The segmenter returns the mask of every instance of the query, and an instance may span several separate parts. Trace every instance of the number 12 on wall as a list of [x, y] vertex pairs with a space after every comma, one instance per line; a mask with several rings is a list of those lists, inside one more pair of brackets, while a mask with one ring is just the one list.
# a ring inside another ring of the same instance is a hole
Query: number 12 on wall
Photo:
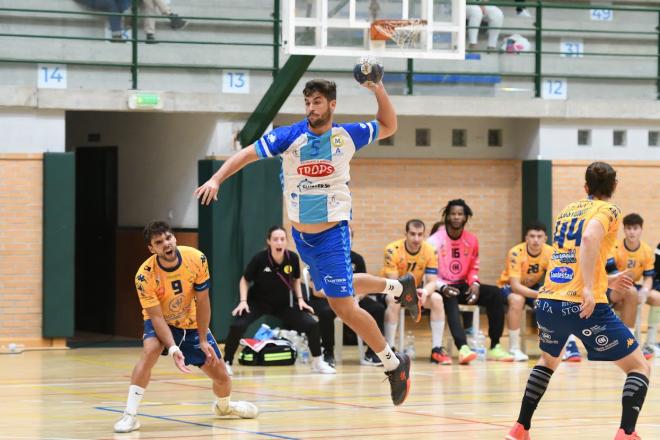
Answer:
[[566, 79], [560, 78], [544, 78], [542, 82], [542, 98], [545, 99], [563, 100], [567, 99], [567, 83]]

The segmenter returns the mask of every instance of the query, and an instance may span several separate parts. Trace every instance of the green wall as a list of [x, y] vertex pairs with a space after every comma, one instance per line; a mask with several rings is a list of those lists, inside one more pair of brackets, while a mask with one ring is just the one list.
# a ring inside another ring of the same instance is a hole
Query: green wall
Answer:
[[74, 336], [75, 234], [75, 153], [45, 153], [43, 164], [43, 289], [43, 338], [60, 338]]
[[552, 235], [552, 162], [548, 160], [525, 160], [522, 163], [522, 223], [523, 232], [526, 224], [531, 221], [539, 221], [545, 224], [548, 232], [548, 241], [550, 242]]
[[[239, 296], [238, 284], [246, 264], [256, 252], [264, 248], [266, 231], [270, 226], [282, 223], [282, 195], [279, 177], [281, 165], [279, 159], [269, 159], [254, 163], [225, 181], [221, 186], [217, 201], [208, 207], [199, 205], [199, 248], [209, 259], [212, 283], [211, 291], [212, 305], [212, 319], [211, 326], [217, 338], [221, 340], [225, 340], [231, 321], [231, 310], [237, 305]], [[201, 160], [198, 164], [199, 185], [203, 184], [224, 162], [213, 160]]]

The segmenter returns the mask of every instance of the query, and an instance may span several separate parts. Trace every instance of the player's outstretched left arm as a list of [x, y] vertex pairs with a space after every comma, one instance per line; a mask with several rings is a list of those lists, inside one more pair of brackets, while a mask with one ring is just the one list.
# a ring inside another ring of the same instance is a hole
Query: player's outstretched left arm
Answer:
[[249, 164], [258, 160], [258, 156], [254, 145], [250, 145], [229, 158], [211, 178], [201, 186], [194, 191], [194, 196], [204, 205], [208, 205], [217, 198], [220, 186], [225, 180]]
[[362, 84], [362, 85], [372, 91], [376, 98], [378, 106], [378, 110], [376, 114], [376, 119], [379, 124], [379, 133], [378, 140], [392, 136], [397, 130], [398, 125], [396, 112], [388, 94], [382, 82], [375, 83], [368, 81]]

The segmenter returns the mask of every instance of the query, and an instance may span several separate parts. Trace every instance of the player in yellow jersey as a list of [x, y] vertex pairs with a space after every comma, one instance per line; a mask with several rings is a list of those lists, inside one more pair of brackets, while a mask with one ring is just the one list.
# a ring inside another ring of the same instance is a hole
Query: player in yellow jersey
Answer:
[[617, 185], [616, 172], [610, 165], [602, 162], [594, 162], [588, 166], [585, 176], [587, 198], [571, 203], [560, 212], [555, 222], [553, 252], [543, 287], [540, 291], [536, 304], [536, 315], [539, 326], [541, 357], [529, 376], [518, 419], [504, 439], [511, 440], [528, 440], [532, 416], [551, 379], [552, 375], [561, 362], [560, 353], [570, 333], [579, 337], [587, 349], [589, 360], [611, 360], [627, 374], [623, 389], [621, 424], [614, 440], [639, 440], [635, 426], [648, 389], [650, 369], [634, 337], [608, 305], [606, 294], [607, 287], [618, 289], [631, 285], [631, 280], [624, 272], [609, 279], [605, 271], [605, 262], [615, 243], [620, 219], [620, 209], [609, 201]]
[[[431, 310], [430, 323], [432, 338], [431, 362], [444, 365], [448, 365], [453, 362], [442, 345], [445, 320], [445, 315], [442, 297], [436, 290], [438, 260], [436, 252], [432, 245], [425, 241], [425, 225], [420, 219], [410, 219], [405, 226], [405, 238], [392, 242], [386, 246], [384, 254], [384, 264], [382, 275], [391, 279], [396, 279], [410, 272], [415, 278], [416, 287], [421, 288], [422, 295], [420, 301], [423, 307]], [[393, 347], [401, 306], [389, 296], [386, 297], [387, 307], [385, 314], [385, 337], [389, 345]]]
[[250, 402], [230, 400], [231, 382], [215, 340], [209, 329], [211, 311], [209, 297], [210, 278], [206, 256], [196, 249], [183, 246], [177, 247], [176, 239], [168, 223], [157, 221], [145, 226], [144, 238], [149, 250], [153, 255], [142, 264], [136, 275], [135, 282], [144, 317], [143, 354], [133, 370], [125, 411], [121, 419], [114, 425], [114, 431], [120, 433], [135, 431], [141, 427], [136, 414], [151, 375], [151, 370], [156, 363], [161, 353], [172, 357], [177, 368], [186, 374], [192, 372], [185, 364], [197, 365], [213, 382], [213, 391], [217, 398], [213, 405], [213, 411], [220, 416], [230, 415], [245, 418], [255, 418], [258, 413], [257, 407]]
[[[615, 309], [620, 311], [620, 318], [634, 334], [637, 316], [642, 304], [646, 303], [652, 306], [660, 306], [660, 293], [652, 289], [655, 272], [654, 265], [654, 251], [649, 245], [641, 240], [643, 225], [643, 218], [639, 214], [631, 213], [623, 217], [624, 233], [624, 239], [616, 242], [612, 256], [607, 263], [608, 274], [627, 271], [629, 275], [636, 284], [627, 290], [614, 290], [609, 293], [609, 299], [615, 305]], [[653, 358], [654, 353], [652, 347], [648, 344], [642, 350], [647, 359]]]
[[552, 252], [552, 247], [546, 244], [547, 238], [546, 227], [542, 223], [532, 222], [525, 227], [524, 237], [525, 241], [515, 246], [509, 250], [505, 263], [505, 267], [497, 284], [508, 304], [507, 321], [509, 336], [509, 352], [513, 357], [513, 361], [528, 361], [528, 356], [520, 350], [520, 331], [521, 319], [526, 304], [533, 308], [538, 291], [542, 285]]

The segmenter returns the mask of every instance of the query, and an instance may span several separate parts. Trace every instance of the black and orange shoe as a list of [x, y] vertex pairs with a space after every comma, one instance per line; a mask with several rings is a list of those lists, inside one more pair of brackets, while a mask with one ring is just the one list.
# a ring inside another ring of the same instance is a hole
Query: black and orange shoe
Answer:
[[398, 281], [402, 284], [403, 288], [401, 295], [394, 300], [406, 309], [410, 314], [414, 322], [417, 323], [421, 320], [421, 305], [417, 291], [414, 278], [412, 274], [408, 273], [398, 279]]
[[386, 371], [385, 374], [390, 383], [391, 391], [391, 397], [394, 405], [396, 406], [400, 405], [405, 401], [410, 389], [410, 375], [411, 361], [408, 355], [401, 353], [395, 353], [395, 356], [399, 359], [400, 363], [398, 367], [391, 371]]
[[516, 422], [509, 432], [505, 437], [505, 440], [530, 440], [529, 431], [525, 429], [523, 425], [517, 422]]
[[432, 349], [430, 362], [442, 365], [452, 365], [452, 359], [448, 354], [444, 347], [433, 347]]

